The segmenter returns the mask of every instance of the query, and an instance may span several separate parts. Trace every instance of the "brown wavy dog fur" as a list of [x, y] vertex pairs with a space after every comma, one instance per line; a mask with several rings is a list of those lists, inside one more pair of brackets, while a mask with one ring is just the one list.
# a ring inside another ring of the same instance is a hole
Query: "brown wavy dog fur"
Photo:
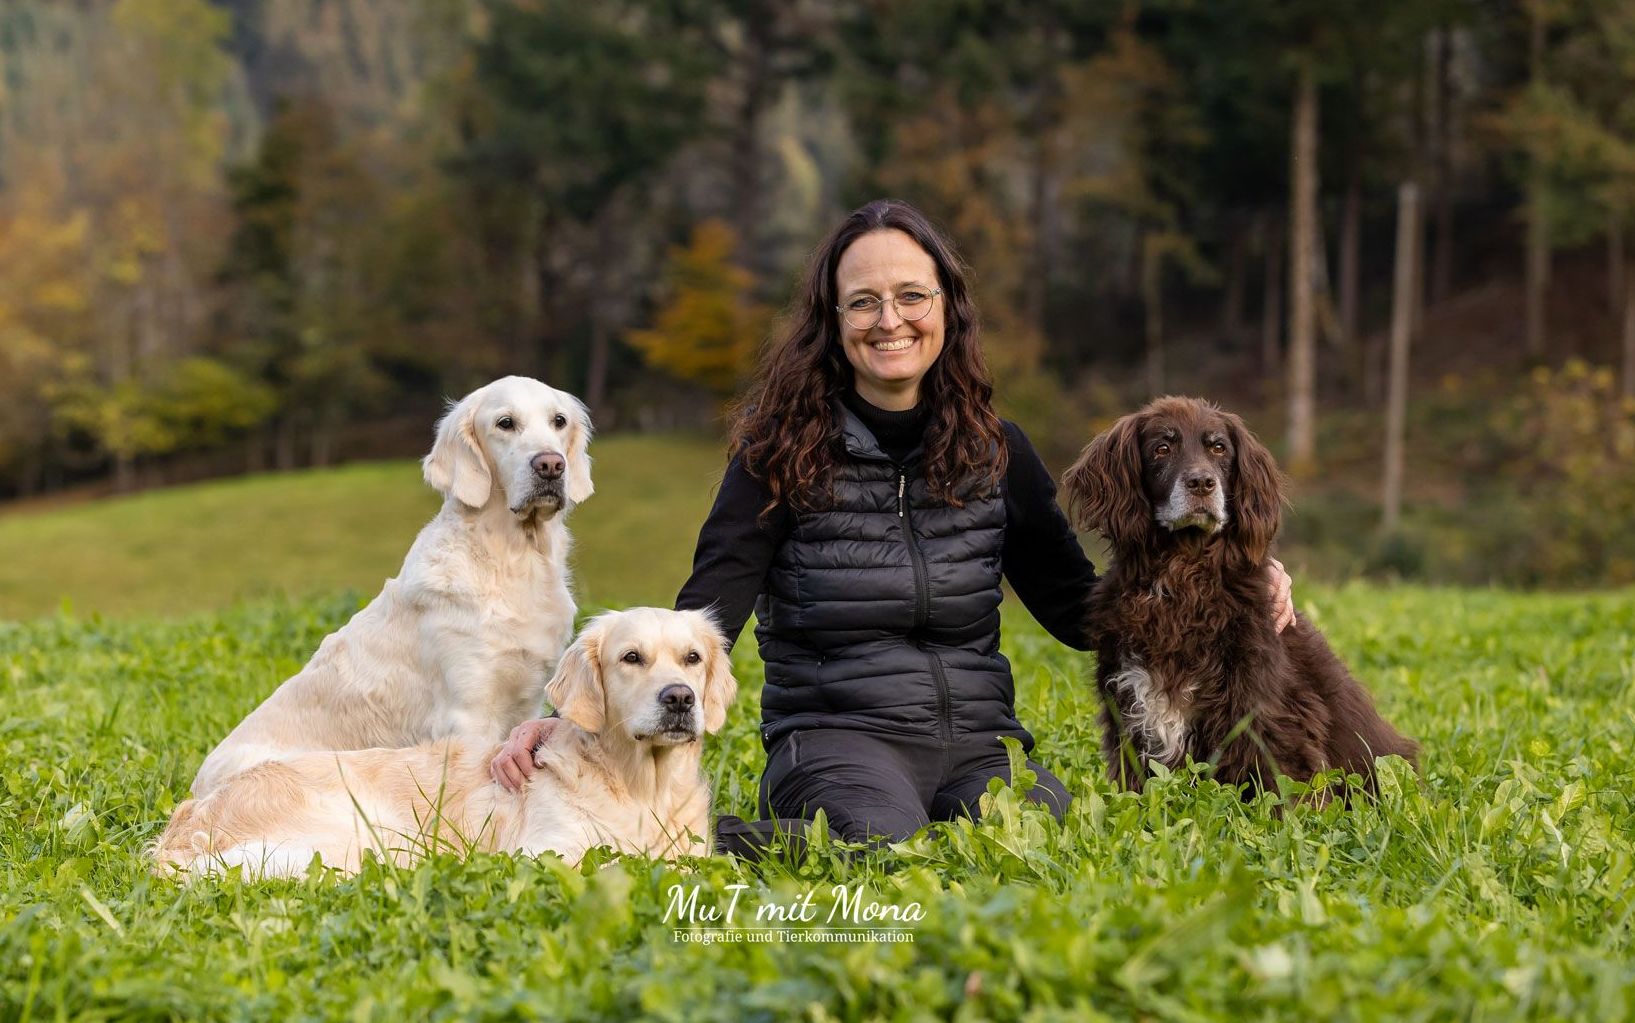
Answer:
[[[1091, 442], [1063, 479], [1071, 511], [1080, 528], [1094, 528], [1108, 540], [1115, 560], [1089, 602], [1090, 625], [1098, 645], [1098, 685], [1104, 701], [1104, 750], [1114, 782], [1138, 791], [1154, 760], [1179, 768], [1187, 758], [1213, 764], [1215, 778], [1227, 784], [1249, 783], [1246, 796], [1281, 774], [1303, 781], [1332, 766], [1362, 775], [1373, 790], [1376, 757], [1395, 754], [1414, 762], [1418, 745], [1400, 735], [1377, 713], [1367, 693], [1303, 615], [1280, 634], [1276, 631], [1267, 563], [1284, 504], [1282, 478], [1270, 454], [1236, 416], [1200, 399], [1166, 397], [1121, 420]], [[1209, 528], [1168, 529], [1158, 521], [1165, 496], [1175, 491], [1182, 453], [1196, 470], [1181, 497], [1221, 490], [1224, 521]]]

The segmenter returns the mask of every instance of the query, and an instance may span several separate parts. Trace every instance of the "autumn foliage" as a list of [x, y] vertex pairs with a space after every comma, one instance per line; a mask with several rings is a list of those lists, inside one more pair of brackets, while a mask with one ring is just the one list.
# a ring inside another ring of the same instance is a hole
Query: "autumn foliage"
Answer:
[[730, 226], [715, 218], [695, 224], [688, 245], [671, 248], [665, 271], [665, 296], [655, 313], [653, 328], [629, 332], [626, 339], [653, 367], [704, 388], [721, 400], [732, 396], [753, 371], [754, 357], [770, 325], [770, 308], [753, 300], [754, 276], [733, 264], [732, 255], [738, 240]]

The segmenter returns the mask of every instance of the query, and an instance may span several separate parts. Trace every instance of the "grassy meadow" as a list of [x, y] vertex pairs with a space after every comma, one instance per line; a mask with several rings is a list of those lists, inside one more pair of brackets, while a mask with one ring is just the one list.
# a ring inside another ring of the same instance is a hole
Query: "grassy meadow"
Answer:
[[[1016, 668], [1022, 716], [1041, 740], [1035, 753], [1077, 797], [1064, 825], [996, 787], [988, 820], [942, 825], [894, 849], [851, 858], [827, 848], [761, 865], [720, 857], [678, 864], [441, 856], [410, 870], [371, 865], [359, 878], [248, 882], [237, 876], [183, 886], [150, 876], [143, 854], [211, 745], [376, 590], [435, 503], [407, 463], [233, 481], [0, 521], [0, 647], [0, 1019], [616, 1019], [798, 1020], [1623, 1019], [1635, 1013], [1635, 591], [1568, 596], [1297, 582], [1297, 597], [1401, 729], [1424, 743], [1422, 777], [1388, 764], [1381, 799], [1353, 810], [1281, 806], [1274, 794], [1245, 805], [1233, 792], [1183, 772], [1157, 781], [1139, 796], [1113, 792], [1104, 779], [1084, 656], [1064, 649], [1008, 601], [1004, 645]], [[717, 447], [701, 442], [616, 438], [596, 444], [598, 495], [574, 514], [584, 608], [671, 599], [722, 463]], [[739, 891], [738, 924], [811, 895], [817, 920], [785, 926], [808, 937], [825, 933], [836, 885], [922, 919], [900, 925], [912, 942], [716, 941], [665, 918], [675, 884], [722, 905]], [[751, 639], [734, 652], [743, 692], [705, 758], [721, 811], [752, 816], [762, 755], [756, 731], [760, 674]]]

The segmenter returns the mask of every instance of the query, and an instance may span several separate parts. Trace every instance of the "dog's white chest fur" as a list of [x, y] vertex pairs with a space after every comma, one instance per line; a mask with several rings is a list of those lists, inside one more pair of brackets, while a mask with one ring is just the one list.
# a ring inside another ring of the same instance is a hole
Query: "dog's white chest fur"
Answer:
[[1170, 767], [1179, 766], [1185, 749], [1188, 733], [1186, 708], [1171, 698], [1170, 692], [1156, 680], [1139, 658], [1126, 656], [1120, 670], [1109, 679], [1111, 687], [1117, 695], [1123, 726], [1139, 752]]

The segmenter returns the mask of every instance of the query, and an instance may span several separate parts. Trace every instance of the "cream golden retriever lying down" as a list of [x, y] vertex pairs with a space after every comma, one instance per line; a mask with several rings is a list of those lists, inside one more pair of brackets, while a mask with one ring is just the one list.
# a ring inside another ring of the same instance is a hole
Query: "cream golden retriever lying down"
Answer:
[[161, 870], [207, 875], [238, 864], [253, 876], [299, 876], [317, 854], [326, 866], [354, 873], [366, 849], [404, 865], [434, 849], [557, 853], [574, 863], [590, 848], [606, 844], [622, 852], [668, 858], [708, 852], [710, 790], [700, 770], [700, 737], [720, 729], [737, 688], [722, 639], [706, 614], [642, 608], [606, 614], [589, 623], [568, 651], [547, 689], [565, 720], [536, 754], [537, 769], [520, 792], [512, 793], [490, 779], [487, 766], [499, 743], [454, 739], [408, 748], [297, 755], [246, 770], [206, 797], [181, 803], [154, 851]]
[[529, 378], [511, 376], [493, 382], [464, 397], [440, 422], [433, 448], [423, 462], [424, 478], [446, 501], [413, 544], [400, 571], [373, 601], [323, 642], [302, 671], [282, 684], [208, 755], [192, 783], [193, 795], [202, 797], [245, 768], [300, 752], [411, 746], [446, 737], [485, 742], [501, 740], [517, 721], [537, 715], [546, 679], [570, 639], [576, 609], [568, 587], [566, 511], [593, 493], [587, 447], [591, 429], [585, 408], [575, 397]]

